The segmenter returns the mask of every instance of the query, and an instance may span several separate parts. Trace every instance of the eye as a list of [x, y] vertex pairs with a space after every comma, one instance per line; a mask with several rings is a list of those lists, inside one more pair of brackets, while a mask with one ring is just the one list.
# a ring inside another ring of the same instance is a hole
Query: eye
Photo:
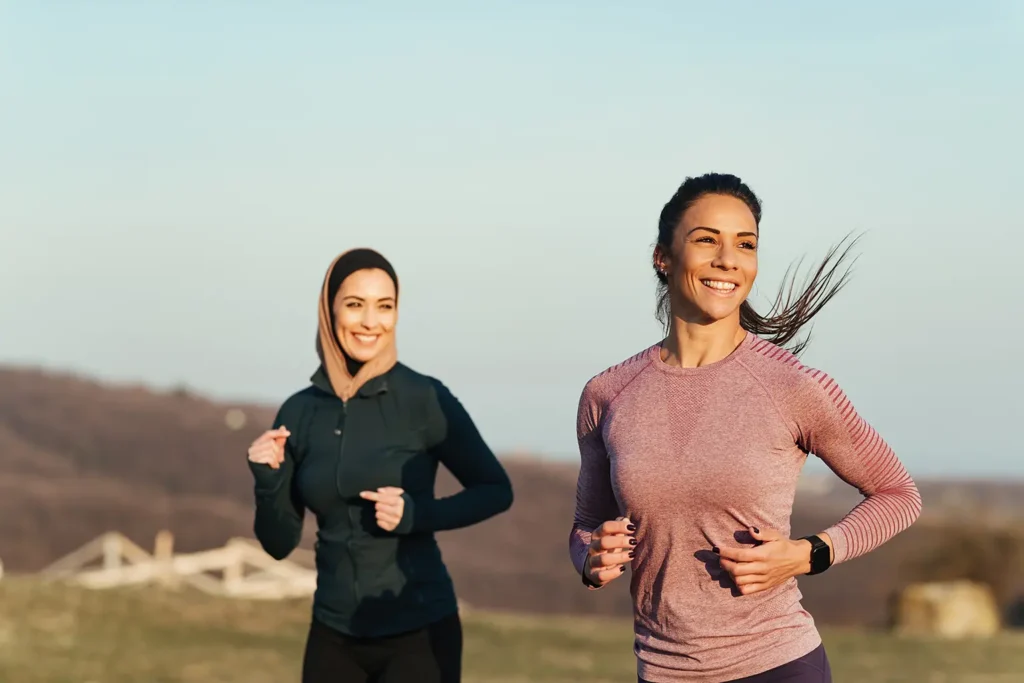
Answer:
[[709, 236], [701, 236], [694, 241], [701, 242], [705, 243], [714, 244], [715, 242], [714, 238]]
[[383, 310], [387, 310], [389, 311], [393, 309], [393, 304], [387, 303], [385, 304], [381, 304], [380, 307]]
[[361, 306], [360, 302], [352, 301], [345, 303], [345, 308], [357, 308]]
[[757, 247], [756, 243], [749, 241], [745, 241], [740, 244], [741, 249], [742, 248], [756, 251]]

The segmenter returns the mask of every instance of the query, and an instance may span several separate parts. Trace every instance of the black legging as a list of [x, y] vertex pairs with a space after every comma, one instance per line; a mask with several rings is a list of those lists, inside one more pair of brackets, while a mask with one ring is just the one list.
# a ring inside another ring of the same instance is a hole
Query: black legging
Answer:
[[[829, 662], [823, 644], [819, 646], [806, 655], [790, 662], [764, 672], [732, 681], [729, 683], [832, 683], [832, 679]], [[638, 679], [638, 683], [645, 683], [642, 679]]]
[[460, 619], [457, 613], [417, 631], [394, 636], [375, 638], [354, 638], [333, 630], [314, 619], [310, 628], [303, 662], [302, 683], [461, 683], [462, 631]]

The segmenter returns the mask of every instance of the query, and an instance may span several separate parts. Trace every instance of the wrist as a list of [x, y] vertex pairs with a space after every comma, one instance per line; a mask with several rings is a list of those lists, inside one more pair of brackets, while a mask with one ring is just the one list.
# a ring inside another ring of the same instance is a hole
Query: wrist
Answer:
[[816, 575], [825, 571], [831, 567], [834, 561], [834, 556], [831, 541], [827, 534], [817, 534], [801, 538], [801, 565], [804, 574]]
[[604, 585], [597, 582], [590, 576], [588, 571], [589, 567], [589, 557], [581, 573], [581, 578], [583, 583], [588, 589], [593, 590], [599, 589]]
[[413, 524], [415, 513], [415, 502], [411, 496], [404, 491], [401, 495], [403, 502], [403, 507], [402, 516], [398, 524], [394, 530], [396, 534], [405, 535], [413, 532]]
[[794, 540], [796, 564], [794, 577], [809, 574], [812, 568], [812, 555], [813, 547], [810, 541], [804, 538]]
[[247, 461], [254, 480], [254, 486], [257, 494], [268, 495], [275, 494], [285, 482], [287, 478], [283, 476], [283, 472], [281, 468], [275, 469], [268, 465], [251, 461]]

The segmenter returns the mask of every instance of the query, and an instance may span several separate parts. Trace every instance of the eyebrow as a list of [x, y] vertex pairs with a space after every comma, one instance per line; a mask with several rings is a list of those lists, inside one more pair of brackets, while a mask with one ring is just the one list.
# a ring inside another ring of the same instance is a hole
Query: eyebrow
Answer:
[[[356, 295], [348, 295], [343, 297], [343, 300], [354, 300], [362, 302], [366, 302], [364, 298]], [[388, 296], [376, 300], [380, 302], [394, 301], [394, 297]]]
[[[721, 231], [717, 229], [712, 228], [705, 226], [697, 226], [689, 231], [687, 235], [691, 234], [696, 231], [701, 230], [707, 231], [717, 235], [721, 235]], [[743, 232], [737, 233], [736, 237], [749, 237], [747, 236], [757, 237], [757, 232]]]

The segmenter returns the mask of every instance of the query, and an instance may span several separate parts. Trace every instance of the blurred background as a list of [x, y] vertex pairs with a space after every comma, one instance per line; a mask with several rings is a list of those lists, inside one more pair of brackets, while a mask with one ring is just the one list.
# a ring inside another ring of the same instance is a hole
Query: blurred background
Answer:
[[[296, 3], [0, 2], [0, 681], [297, 681], [309, 606], [311, 521], [302, 548], [285, 563], [271, 563], [251, 544], [252, 496], [244, 450], [315, 369], [316, 301], [324, 271], [336, 253], [355, 246], [376, 247], [394, 262], [403, 286], [398, 351], [404, 363], [443, 380], [463, 402], [512, 475], [517, 501], [509, 514], [440, 538], [467, 615], [467, 681], [625, 681], [635, 677], [626, 581], [594, 595], [583, 589], [566, 555], [578, 464], [574, 427], [578, 395], [588, 378], [659, 340], [651, 256], [659, 210], [686, 176], [715, 171], [739, 174], [765, 202], [755, 305], [766, 307], [788, 266], [805, 256], [810, 266], [849, 232], [865, 233], [851, 284], [818, 317], [803, 362], [829, 372], [899, 455], [920, 485], [926, 508], [919, 523], [872, 554], [799, 583], [830, 650], [837, 681], [1007, 682], [1024, 680], [1024, 532], [1024, 460], [1017, 430], [1024, 416], [1018, 245], [1024, 217], [1018, 194], [1024, 150], [1024, 5], [1014, 2], [729, 3]], [[794, 512], [794, 534], [819, 532], [850, 509], [860, 497], [812, 458]], [[455, 490], [446, 474], [437, 492]]]

